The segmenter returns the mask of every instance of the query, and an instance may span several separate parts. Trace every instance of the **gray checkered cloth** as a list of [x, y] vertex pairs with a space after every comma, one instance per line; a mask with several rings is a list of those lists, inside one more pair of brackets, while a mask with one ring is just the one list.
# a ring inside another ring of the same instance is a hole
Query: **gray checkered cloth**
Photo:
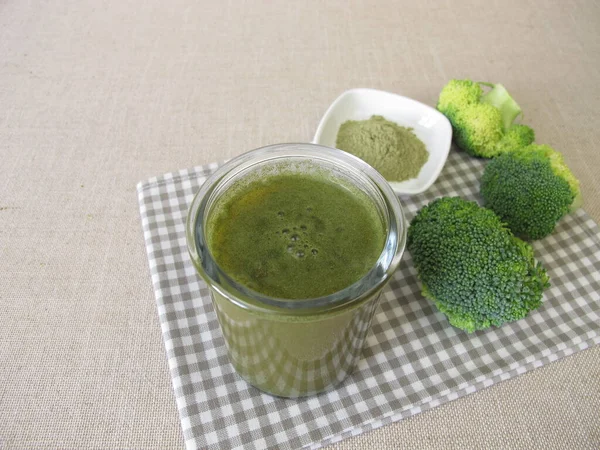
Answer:
[[[543, 305], [523, 320], [485, 331], [468, 334], [453, 328], [442, 314], [420, 294], [420, 287], [409, 253], [405, 254], [398, 270], [383, 293], [362, 357], [352, 375], [335, 390], [313, 397], [293, 400], [271, 397], [250, 386], [237, 375], [229, 362], [224, 341], [206, 284], [198, 277], [187, 253], [184, 225], [188, 208], [198, 188], [218, 166], [210, 165], [163, 175], [138, 184], [138, 192], [143, 229], [167, 357], [187, 448], [317, 448], [413, 415], [600, 343], [600, 239], [598, 227], [582, 209], [564, 218], [551, 236], [534, 243], [535, 254], [548, 270], [553, 286], [546, 291]], [[452, 151], [441, 177], [427, 193], [401, 199], [409, 221], [419, 208], [439, 196], [457, 195], [478, 201], [478, 182], [484, 163], [459, 152]]]

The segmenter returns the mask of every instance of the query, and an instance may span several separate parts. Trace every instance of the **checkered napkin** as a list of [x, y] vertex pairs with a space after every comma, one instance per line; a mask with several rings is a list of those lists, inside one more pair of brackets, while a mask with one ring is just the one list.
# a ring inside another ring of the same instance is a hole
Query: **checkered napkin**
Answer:
[[[564, 218], [551, 236], [534, 243], [535, 254], [543, 263], [551, 276], [552, 287], [546, 291], [543, 305], [524, 319], [495, 329], [468, 334], [453, 328], [428, 300], [424, 299], [408, 252], [384, 292], [360, 361], [353, 374], [334, 391], [303, 399], [282, 399], [263, 394], [239, 378], [228, 361], [227, 352], [206, 285], [197, 275], [187, 253], [184, 225], [188, 208], [197, 189], [218, 166], [211, 165], [164, 175], [139, 184], [138, 193], [143, 229], [167, 357], [187, 448], [317, 448], [413, 415], [600, 343], [600, 237], [598, 227], [582, 209]], [[459, 195], [465, 198], [478, 200], [478, 182], [484, 163], [459, 152], [452, 151], [441, 177], [427, 193], [401, 199], [409, 221], [420, 207], [441, 195]]]

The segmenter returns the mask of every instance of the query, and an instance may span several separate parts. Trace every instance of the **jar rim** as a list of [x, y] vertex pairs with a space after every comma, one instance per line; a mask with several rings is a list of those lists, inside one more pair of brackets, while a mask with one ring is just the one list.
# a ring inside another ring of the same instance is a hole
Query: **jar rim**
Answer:
[[[403, 209], [398, 198], [382, 175], [364, 161], [342, 150], [311, 143], [285, 143], [266, 146], [246, 152], [220, 166], [214, 173], [207, 178], [196, 194], [189, 208], [186, 223], [186, 239], [189, 255], [196, 269], [210, 288], [214, 290], [242, 308], [273, 314], [296, 315], [313, 315], [359, 303], [384, 286], [398, 266], [406, 244], [406, 221]], [[359, 174], [374, 187], [381, 196], [387, 210], [387, 222], [385, 242], [381, 253], [373, 267], [356, 282], [338, 291], [324, 296], [306, 299], [287, 299], [268, 296], [255, 291], [233, 280], [214, 260], [203, 235], [196, 232], [198, 220], [204, 220], [204, 215], [211, 197], [216, 188], [224, 182], [232, 172], [271, 160], [281, 159], [287, 157], [306, 158], [316, 162], [320, 160], [342, 166]]]

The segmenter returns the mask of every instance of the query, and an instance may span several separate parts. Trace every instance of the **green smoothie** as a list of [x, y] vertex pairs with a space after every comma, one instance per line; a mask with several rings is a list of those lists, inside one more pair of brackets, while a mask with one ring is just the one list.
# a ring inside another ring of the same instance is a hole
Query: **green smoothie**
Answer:
[[383, 249], [386, 236], [385, 225], [376, 207], [367, 195], [357, 188], [321, 173], [281, 172], [238, 182], [219, 198], [212, 210], [206, 226], [208, 247], [218, 265], [237, 282], [266, 296], [289, 299], [308, 299], [332, 294], [356, 282], [374, 266]]

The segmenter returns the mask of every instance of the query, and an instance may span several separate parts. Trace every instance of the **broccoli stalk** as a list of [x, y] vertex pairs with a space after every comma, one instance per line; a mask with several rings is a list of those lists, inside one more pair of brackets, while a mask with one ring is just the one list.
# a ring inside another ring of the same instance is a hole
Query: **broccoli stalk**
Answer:
[[[456, 142], [458, 146], [472, 155], [480, 157], [491, 158], [531, 144], [535, 137], [533, 129], [525, 125], [514, 124], [515, 119], [522, 114], [522, 110], [502, 84], [478, 83], [468, 80], [451, 80], [442, 90], [439, 97], [437, 106], [438, 110], [447, 116], [452, 125]], [[492, 88], [486, 93], [483, 92], [482, 85]]]
[[511, 96], [504, 86], [500, 84], [495, 84], [484, 82], [480, 82], [477, 84], [486, 86], [492, 89], [482, 96], [480, 101], [491, 105], [498, 109], [501, 113], [503, 128], [505, 132], [509, 130], [515, 120], [522, 112], [521, 108]]

